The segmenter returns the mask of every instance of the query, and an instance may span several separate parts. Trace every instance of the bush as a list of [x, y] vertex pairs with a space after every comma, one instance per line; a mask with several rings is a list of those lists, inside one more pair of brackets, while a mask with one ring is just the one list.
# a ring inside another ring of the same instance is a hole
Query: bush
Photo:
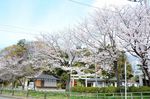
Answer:
[[139, 87], [136, 87], [132, 86], [128, 88], [128, 92], [140, 92]]
[[98, 91], [98, 88], [96, 87], [83, 87], [77, 86], [79, 87], [73, 87], [72, 90], [74, 92], [81, 92], [94, 93]]
[[118, 88], [113, 86], [109, 87], [105, 87], [105, 91], [103, 92], [108, 93], [113, 93], [118, 92]]
[[146, 86], [141, 86], [143, 87], [139, 87], [139, 90], [142, 92], [146, 91], [150, 91], [150, 87]]
[[83, 92], [84, 88], [85, 87], [72, 87], [71, 91], [72, 90], [74, 92]]
[[98, 89], [99, 94], [100, 93], [104, 93], [106, 88], [107, 87], [102, 87]]
[[113, 86], [109, 87], [104, 87], [100, 88], [96, 87], [81, 87], [77, 86], [79, 87], [73, 87], [72, 90], [74, 92], [81, 92], [94, 93], [98, 92], [101, 93], [113, 93], [118, 91], [118, 88], [116, 87], [111, 87]]
[[146, 86], [137, 87], [131, 86], [133, 87], [129, 87], [128, 90], [130, 92], [141, 92], [150, 91], [150, 87]]
[[[120, 92], [120, 91], [124, 92], [124, 87], [118, 87], [120, 88], [112, 86], [108, 87], [100, 87], [102, 88], [94, 87], [83, 87], [77, 86], [79, 87], [73, 87], [72, 90], [74, 92], [79, 92], [94, 93], [98, 92], [101, 93], [113, 93]], [[131, 86], [133, 87], [128, 87], [128, 92], [143, 92], [145, 91], [149, 92], [150, 91], [150, 87], [146, 86], [138, 87]]]
[[85, 92], [92, 93], [98, 92], [98, 89], [100, 88], [96, 87], [87, 87]]

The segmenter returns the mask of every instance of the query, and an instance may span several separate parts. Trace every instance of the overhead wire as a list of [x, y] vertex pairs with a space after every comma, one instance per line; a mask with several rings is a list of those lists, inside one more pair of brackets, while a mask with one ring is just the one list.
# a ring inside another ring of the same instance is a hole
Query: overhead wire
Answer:
[[21, 31], [17, 31], [9, 30], [0, 29], [1, 32], [7, 32], [11, 33], [15, 33], [19, 34], [17, 33], [22, 34], [33, 35], [37, 35], [34, 33]]
[[[102, 8], [95, 6], [85, 3], [74, 0], [67, 0], [73, 3], [79, 4], [80, 5], [89, 7], [94, 8], [98, 10]], [[116, 13], [118, 12], [111, 10], [107, 8], [103, 8], [104, 10], [109, 11]]]
[[1, 25], [0, 23], [0, 27], [6, 27], [19, 29], [26, 30], [34, 31], [35, 32], [39, 32], [39, 31], [31, 29], [29, 29], [22, 27], [11, 25]]
[[[9, 32], [22, 33], [34, 35], [38, 35], [36, 34], [38, 33], [47, 32], [45, 31], [39, 31], [31, 29], [26, 29], [28, 28], [21, 27], [10, 25], [1, 25], [0, 23], [0, 31], [7, 32]], [[92, 6], [92, 5], [81, 2], [73, 0], [67, 0], [69, 1], [73, 3], [74, 3], [85, 6], [94, 8], [99, 9], [99, 7]], [[20, 31], [9, 30], [1, 29], [1, 27], [6, 27], [11, 28], [15, 29], [13, 28], [17, 29], [22, 30]], [[31, 31], [34, 32], [38, 32], [36, 33], [31, 33]], [[26, 31], [22, 31], [23, 30], [28, 30]], [[28, 31], [30, 32], [27, 32]]]
[[85, 3], [74, 0], [67, 0], [69, 1], [73, 3], [74, 3], [85, 6], [94, 8], [99, 9], [101, 8]]
[[[40, 31], [37, 30], [29, 29], [22, 27], [15, 26], [11, 25], [0, 25], [0, 31], [7, 32], [16, 33], [25, 34], [32, 35], [36, 35], [40, 34], [44, 32], [45, 32], [47, 31], [42, 31], [38, 30]], [[9, 30], [7, 29], [10, 28]], [[3, 28], [4, 27], [6, 28]], [[14, 31], [14, 29], [15, 29], [15, 30]]]
[[[28, 28], [20, 27], [11, 25], [1, 25], [0, 23], [1, 28], [3, 26], [3, 27], [7, 27], [11, 28], [15, 29], [13, 28], [21, 30], [21, 31], [8, 30], [3, 29], [1, 30], [0, 28], [0, 31], [9, 32], [22, 33], [33, 35], [37, 35], [37, 33], [47, 32], [45, 31], [39, 31], [31, 29], [26, 29]], [[86, 3], [81, 2], [74, 0], [67, 0], [73, 3], [79, 4], [80, 5], [89, 7], [97, 9], [101, 9], [100, 8]], [[31, 31], [33, 32], [37, 32], [35, 33], [31, 33]], [[26, 31], [22, 31], [23, 30], [28, 30]], [[28, 31], [30, 32], [27, 32]]]

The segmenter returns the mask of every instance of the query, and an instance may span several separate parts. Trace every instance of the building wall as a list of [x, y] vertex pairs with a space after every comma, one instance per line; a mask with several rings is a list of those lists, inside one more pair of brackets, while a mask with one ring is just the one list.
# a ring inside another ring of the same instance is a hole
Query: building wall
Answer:
[[45, 80], [44, 83], [44, 87], [57, 87], [57, 83], [56, 80]]
[[40, 80], [36, 80], [35, 82], [35, 86], [38, 87], [42, 87], [42, 81]]

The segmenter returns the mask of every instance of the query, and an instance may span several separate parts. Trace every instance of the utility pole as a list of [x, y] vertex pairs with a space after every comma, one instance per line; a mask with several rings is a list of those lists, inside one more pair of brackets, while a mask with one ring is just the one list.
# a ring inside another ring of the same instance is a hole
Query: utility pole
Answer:
[[120, 87], [120, 81], [119, 77], [118, 68], [117, 60], [115, 60], [114, 63], [115, 75], [115, 76], [117, 80], [117, 87]]
[[97, 77], [97, 70], [96, 59], [96, 55], [94, 53], [94, 60], [95, 72], [95, 86], [96, 88], [98, 84]]
[[125, 60], [125, 99], [127, 99], [127, 73], [126, 68], [127, 70], [126, 62]]

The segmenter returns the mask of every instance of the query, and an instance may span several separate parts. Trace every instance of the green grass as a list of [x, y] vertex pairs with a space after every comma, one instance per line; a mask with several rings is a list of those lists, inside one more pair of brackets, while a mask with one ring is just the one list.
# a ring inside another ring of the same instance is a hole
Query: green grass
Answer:
[[[79, 93], [75, 92], [77, 93], [74, 92], [70, 94], [71, 93], [63, 92], [50, 92], [36, 91], [30, 90], [27, 92], [28, 91], [16, 90], [15, 91], [9, 90], [4, 90], [3, 89], [2, 94], [9, 95], [11, 95], [23, 97], [32, 97], [34, 99], [44, 99], [45, 95], [46, 97], [46, 99], [68, 99], [69, 95], [70, 97], [70, 99], [125, 99], [124, 97], [124, 93], [120, 94], [122, 93], [97, 93], [99, 94], [95, 93]], [[141, 99], [141, 93], [129, 93], [127, 94], [128, 98], [126, 99], [131, 99], [131, 96], [133, 96], [133, 98], [132, 99]], [[150, 99], [150, 92], [144, 93], [144, 92], [142, 93], [143, 99]]]

